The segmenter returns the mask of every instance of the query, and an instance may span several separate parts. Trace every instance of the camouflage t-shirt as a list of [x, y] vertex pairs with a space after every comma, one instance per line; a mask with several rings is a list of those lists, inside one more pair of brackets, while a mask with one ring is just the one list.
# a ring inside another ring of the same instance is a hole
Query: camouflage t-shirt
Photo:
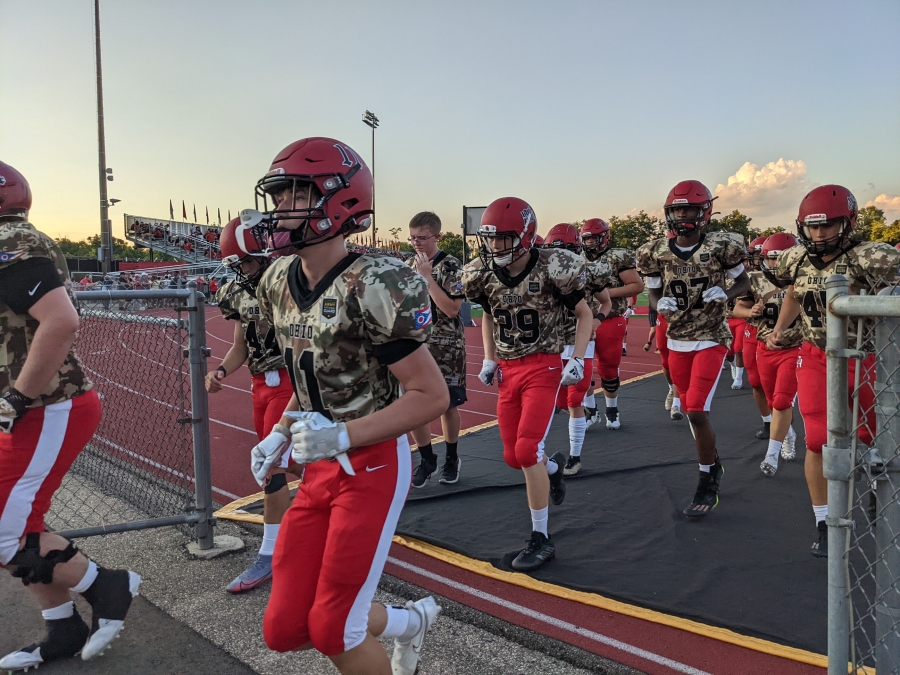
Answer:
[[675, 239], [657, 239], [641, 246], [636, 253], [638, 268], [644, 275], [662, 278], [662, 297], [674, 297], [679, 309], [666, 317], [668, 323], [667, 336], [673, 340], [690, 341], [714, 341], [726, 346], [731, 345], [732, 337], [725, 319], [727, 309], [724, 303], [704, 303], [702, 293], [714, 285], [725, 289], [726, 272], [740, 265], [747, 256], [743, 238], [740, 234], [725, 232], [710, 232], [702, 235], [698, 244], [689, 251], [681, 251], [675, 244]]
[[[466, 386], [466, 363], [465, 334], [462, 318], [458, 315], [452, 318], [445, 314], [432, 299], [431, 305], [433, 320], [431, 335], [428, 341], [429, 350], [437, 363], [448, 386]], [[432, 276], [436, 282], [451, 299], [460, 299], [464, 297], [461, 278], [462, 272], [462, 264], [457, 258], [440, 250], [433, 261]], [[411, 268], [415, 269], [415, 256], [406, 262]]]
[[399, 384], [388, 368], [399, 353], [408, 354], [428, 339], [431, 331], [431, 308], [425, 280], [399, 260], [382, 255], [350, 253], [314, 288], [308, 289], [297, 255], [279, 258], [267, 269], [257, 288], [257, 297], [262, 315], [273, 325], [302, 411], [317, 411], [336, 421], [347, 421], [363, 417], [386, 407], [399, 396]]
[[512, 278], [504, 268], [494, 270], [486, 267], [480, 258], [464, 267], [462, 279], [466, 297], [482, 306], [487, 314], [492, 315], [494, 322], [494, 340], [499, 360], [511, 360], [537, 353], [561, 353], [566, 343], [561, 327], [567, 309], [571, 311], [584, 296], [586, 275], [584, 258], [565, 249], [531, 249], [528, 264], [520, 274]]
[[[609, 267], [611, 279], [608, 288], [620, 288], [626, 284], [620, 278], [620, 274], [625, 271], [636, 268], [635, 254], [631, 251], [621, 248], [611, 248], [602, 254], [598, 260], [606, 263]], [[612, 305], [609, 317], [622, 317], [628, 308], [628, 296], [611, 298]]]
[[[65, 257], [52, 239], [34, 228], [29, 222], [0, 222], [0, 271], [30, 259], [46, 258], [52, 260], [63, 283], [69, 275]], [[0, 394], [6, 394], [19, 377], [39, 323], [28, 314], [17, 314], [0, 299]], [[94, 384], [89, 380], [73, 346], [68, 354], [61, 368], [30, 407], [34, 408], [69, 400], [92, 389]]]
[[[599, 313], [601, 304], [594, 294], [611, 287], [611, 283], [616, 279], [607, 263], [599, 259], [593, 262], [585, 260], [585, 299], [594, 317]], [[565, 345], [573, 345], [575, 341], [577, 322], [574, 312], [566, 308], [564, 314], [563, 332]]]
[[248, 364], [251, 375], [256, 375], [284, 368], [284, 360], [276, 338], [276, 331], [260, 313], [259, 303], [249, 292], [232, 280], [221, 287], [216, 294], [216, 301], [221, 312], [226, 319], [240, 322], [249, 353]]
[[[747, 323], [757, 328], [757, 340], [764, 341], [773, 330], [777, 322], [786, 293], [788, 284], [778, 281], [770, 270], [755, 270], [749, 273], [751, 284], [750, 291], [740, 299], [763, 305], [763, 313], [758, 317], [745, 319]], [[781, 343], [784, 348], [789, 348], [799, 346], [803, 340], [802, 323], [798, 317], [784, 332], [784, 337]]]
[[[830, 275], [837, 274], [846, 276], [850, 283], [850, 293], [858, 295], [862, 289], [868, 294], [874, 294], [884, 287], [896, 283], [900, 258], [900, 252], [887, 244], [872, 242], [856, 242], [830, 262], [825, 263], [818, 258], [809, 256], [802, 245], [798, 245], [781, 254], [775, 273], [776, 278], [793, 285], [794, 296], [802, 306], [801, 314], [804, 340], [824, 349], [826, 342], [826, 291], [825, 282]], [[856, 347], [856, 321], [849, 321], [850, 347]], [[864, 324], [864, 334], [869, 335], [874, 324], [867, 320]]]

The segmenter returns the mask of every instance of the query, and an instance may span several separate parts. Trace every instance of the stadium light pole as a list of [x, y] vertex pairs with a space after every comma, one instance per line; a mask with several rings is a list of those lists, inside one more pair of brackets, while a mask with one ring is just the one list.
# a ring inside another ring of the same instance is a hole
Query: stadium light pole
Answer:
[[107, 168], [106, 163], [103, 99], [101, 59], [100, 25], [99, 12], [99, 0], [94, 0], [95, 42], [96, 76], [98, 128], [98, 144], [100, 195], [100, 225], [102, 260], [102, 271], [108, 274], [111, 270], [113, 253], [111, 223], [108, 210], [109, 206], [107, 188], [107, 181], [113, 181], [112, 170]]
[[[371, 171], [373, 179], [373, 212], [375, 211], [375, 188], [374, 184], [375, 176], [375, 130], [379, 125], [379, 120], [374, 113], [366, 110], [363, 116], [362, 121], [372, 129], [372, 158]], [[372, 231], [373, 245], [375, 245], [377, 231], [375, 221], [375, 214], [373, 213], [372, 218]]]

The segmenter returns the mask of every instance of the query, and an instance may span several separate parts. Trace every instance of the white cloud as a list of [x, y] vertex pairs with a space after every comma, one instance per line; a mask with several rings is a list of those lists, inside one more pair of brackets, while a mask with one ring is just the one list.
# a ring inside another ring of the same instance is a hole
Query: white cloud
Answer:
[[752, 227], [761, 229], [777, 225], [788, 228], [794, 221], [800, 201], [812, 186], [805, 180], [807, 166], [804, 160], [781, 159], [759, 166], [747, 161], [732, 175], [728, 177], [726, 184], [717, 184], [714, 193], [718, 198], [714, 205], [717, 210], [727, 214], [736, 209], [753, 218]]
[[650, 217], [654, 217], [660, 220], [664, 220], [665, 216], [663, 208], [654, 209], [640, 208], [633, 208], [627, 212], [624, 217], [634, 216], [638, 215], [642, 210], [650, 216]]
[[868, 201], [864, 206], [874, 206], [882, 210], [885, 214], [886, 222], [889, 224], [900, 218], [900, 196], [894, 195], [889, 195], [884, 193], [879, 195], [873, 200]]

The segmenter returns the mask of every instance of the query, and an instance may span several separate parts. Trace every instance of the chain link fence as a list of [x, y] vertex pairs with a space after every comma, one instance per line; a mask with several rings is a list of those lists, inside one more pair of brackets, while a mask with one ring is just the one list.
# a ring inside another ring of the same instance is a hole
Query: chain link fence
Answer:
[[873, 283], [873, 290], [886, 285], [877, 295], [850, 295], [849, 283], [844, 276], [832, 276], [827, 280], [828, 330], [827, 358], [828, 444], [823, 450], [823, 466], [828, 483], [829, 525], [829, 586], [828, 647], [829, 675], [852, 674], [900, 675], [900, 288], [884, 283]]
[[82, 323], [75, 347], [100, 398], [103, 412], [100, 426], [74, 464], [54, 498], [47, 525], [71, 538], [177, 524], [191, 530], [204, 549], [212, 546], [212, 513], [207, 396], [203, 382], [206, 374], [205, 309], [203, 298], [192, 281], [187, 289], [160, 291], [94, 291], [75, 294]]

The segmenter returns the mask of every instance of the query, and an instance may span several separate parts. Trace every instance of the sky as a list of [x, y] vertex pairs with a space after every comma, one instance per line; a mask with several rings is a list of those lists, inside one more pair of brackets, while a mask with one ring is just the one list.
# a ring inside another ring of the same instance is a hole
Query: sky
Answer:
[[[745, 0], [669, 0], [518, 2], [357, 1], [305, 2], [298, 0], [102, 0], [101, 22], [107, 163], [115, 171], [108, 195], [122, 201], [110, 210], [115, 235], [122, 237], [124, 213], [166, 219], [171, 199], [177, 213], [196, 204], [199, 221], [253, 207], [253, 188], [280, 149], [301, 137], [326, 136], [340, 139], [371, 160], [371, 131], [360, 119], [368, 108], [382, 121], [375, 135], [376, 216], [379, 233], [405, 225], [420, 210], [435, 210], [448, 230], [459, 231], [463, 205], [482, 206], [501, 196], [519, 196], [534, 206], [541, 234], [560, 222], [646, 211], [658, 214], [669, 189], [683, 178], [701, 180], [719, 197], [714, 206], [725, 214], [736, 208], [753, 217], [752, 227], [792, 226], [801, 197], [816, 184], [837, 183], [850, 187], [860, 203], [885, 209], [889, 222], [900, 217], [900, 5], [896, 0]], [[35, 198], [30, 220], [49, 234], [79, 239], [100, 231], [92, 0], [0, 0], [0, 158], [27, 176]]]

